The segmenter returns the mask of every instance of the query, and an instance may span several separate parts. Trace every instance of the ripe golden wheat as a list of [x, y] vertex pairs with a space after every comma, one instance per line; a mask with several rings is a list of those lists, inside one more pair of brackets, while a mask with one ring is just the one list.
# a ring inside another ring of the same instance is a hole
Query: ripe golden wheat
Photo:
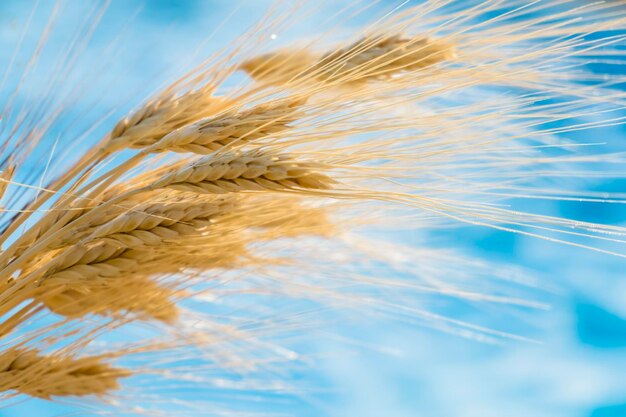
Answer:
[[[17, 125], [39, 109], [27, 109], [16, 119], [9, 113], [0, 131], [3, 153], [0, 195], [4, 195], [0, 295], [2, 350], [0, 354], [0, 389], [7, 399], [18, 394], [45, 399], [68, 396], [113, 395], [121, 379], [140, 374], [171, 377], [158, 370], [122, 369], [107, 363], [138, 354], [192, 346], [217, 369], [254, 368], [255, 347], [262, 350], [263, 330], [246, 332], [246, 321], [241, 325], [204, 317], [198, 305], [227, 294], [302, 298], [326, 305], [340, 306], [349, 300], [355, 306], [392, 311], [393, 300], [379, 300], [360, 291], [364, 287], [438, 293], [491, 302], [532, 305], [531, 301], [462, 289], [451, 282], [402, 283], [354, 269], [357, 264], [382, 261], [399, 270], [426, 268], [438, 257], [432, 254], [406, 264], [358, 236], [370, 227], [425, 228], [453, 224], [481, 225], [624, 257], [624, 228], [527, 213], [496, 204], [502, 197], [601, 200], [581, 192], [574, 195], [528, 184], [531, 177], [558, 178], [561, 167], [575, 166], [583, 170], [587, 163], [623, 163], [622, 155], [573, 155], [572, 146], [557, 135], [621, 122], [613, 113], [624, 109], [623, 95], [613, 87], [623, 80], [586, 72], [581, 66], [612, 54], [618, 62], [625, 35], [612, 33], [626, 28], [626, 12], [617, 5], [597, 3], [575, 8], [572, 0], [529, 3], [515, 1], [501, 7], [497, 2], [458, 4], [455, 10], [445, 1], [432, 1], [393, 13], [347, 40], [330, 43], [321, 38], [259, 54], [263, 33], [279, 32], [288, 19], [268, 19], [232, 45], [230, 51], [207, 60], [110, 127], [110, 131], [71, 166], [64, 166], [53, 180], [41, 183], [21, 175], [25, 161], [47, 146], [48, 126], [57, 116], [42, 106], [41, 119], [23, 130]], [[108, 352], [83, 355], [103, 337], [141, 322], [159, 330], [159, 343], [139, 337], [126, 348], [112, 344]], [[194, 320], [204, 322], [204, 330], [186, 331], [184, 324]], [[241, 85], [226, 82], [233, 74], [249, 76]], [[496, 337], [500, 334], [468, 325], [466, 330]], [[551, 148], [566, 152], [565, 156], [549, 153]], [[598, 39], [587, 35], [605, 33]]]

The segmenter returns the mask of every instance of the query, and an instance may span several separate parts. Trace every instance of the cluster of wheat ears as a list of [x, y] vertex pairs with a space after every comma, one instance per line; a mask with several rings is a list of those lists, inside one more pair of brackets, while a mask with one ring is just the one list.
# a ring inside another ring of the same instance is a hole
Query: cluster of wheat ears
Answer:
[[[624, 228], [519, 211], [508, 199], [582, 200], [599, 203], [621, 203], [622, 198], [559, 188], [559, 179], [607, 174], [624, 160], [620, 154], [580, 153], [582, 142], [596, 142], [590, 129], [620, 123], [624, 106], [620, 76], [594, 72], [590, 65], [621, 65], [626, 14], [619, 3], [590, 3], [571, 1], [432, 1], [390, 12], [345, 41], [331, 28], [299, 44], [259, 53], [269, 38], [297, 23], [288, 11], [272, 9], [263, 21], [226, 48], [200, 64], [111, 127], [109, 132], [78, 160], [50, 181], [25, 174], [22, 167], [48, 147], [51, 123], [60, 115], [54, 108], [15, 110], [19, 86], [4, 105], [0, 186], [3, 194], [0, 299], [0, 389], [5, 400], [23, 395], [47, 399], [94, 394], [108, 399], [123, 379], [138, 375], [172, 377], [173, 368], [119, 366], [124, 358], [187, 349], [214, 369], [259, 369], [293, 357], [265, 338], [274, 326], [281, 332], [304, 328], [316, 320], [268, 316], [271, 307], [295, 298], [339, 308], [345, 306], [404, 314], [493, 337], [501, 334], [431, 314], [406, 301], [402, 294], [429, 292], [475, 300], [532, 306], [532, 300], [457, 285], [441, 277], [456, 268], [469, 277], [482, 266], [432, 247], [405, 248], [378, 241], [367, 230], [428, 229], [466, 224], [519, 233], [622, 257]], [[232, 320], [205, 311], [229, 296], [246, 297], [243, 306], [258, 303], [260, 316]], [[358, 2], [336, 12], [334, 23], [367, 10], [374, 3]], [[588, 141], [569, 142], [562, 135], [572, 132], [590, 133]], [[416, 280], [394, 280], [390, 269], [414, 274]], [[45, 32], [27, 67], [34, 64], [49, 34]], [[125, 335], [121, 340], [101, 342], [117, 331]], [[379, 299], [376, 288], [386, 289]]]

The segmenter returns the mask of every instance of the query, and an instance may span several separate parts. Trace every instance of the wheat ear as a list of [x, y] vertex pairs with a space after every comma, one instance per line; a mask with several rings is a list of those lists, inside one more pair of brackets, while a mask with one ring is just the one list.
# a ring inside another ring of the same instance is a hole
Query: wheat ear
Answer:
[[288, 125], [298, 119], [301, 115], [297, 108], [304, 103], [305, 99], [296, 99], [292, 100], [273, 102], [259, 105], [247, 110], [230, 112], [214, 117], [203, 119], [174, 131], [148, 149], [157, 152], [167, 151], [176, 152], [188, 152], [200, 154], [209, 154], [230, 145], [242, 145], [255, 140], [273, 135], [288, 129]]
[[216, 114], [232, 105], [232, 101], [225, 98], [213, 96], [211, 89], [204, 88], [197, 91], [189, 92], [180, 96], [171, 95], [159, 98], [146, 104], [129, 116], [121, 120], [110, 132], [105, 148], [108, 152], [126, 148], [142, 148], [156, 143], [166, 135], [176, 129], [203, 118]]
[[407, 38], [400, 35], [378, 36], [363, 39], [347, 47], [332, 51], [315, 58], [313, 53], [284, 50], [259, 56], [246, 61], [240, 67], [256, 80], [277, 84], [310, 80], [332, 82], [343, 85], [353, 85], [375, 80], [388, 79], [397, 74], [423, 69], [454, 58], [456, 54], [455, 48], [451, 43], [426, 37]]
[[0, 353], [0, 391], [14, 390], [20, 393], [40, 398], [47, 399], [58, 396], [70, 396], [105, 395], [119, 388], [119, 379], [130, 376], [130, 371], [118, 368], [114, 368], [103, 362], [103, 357], [98, 356], [77, 358], [59, 355], [42, 355], [36, 349], [10, 348]]
[[327, 175], [317, 172], [322, 166], [311, 162], [299, 162], [286, 155], [281, 156], [269, 154], [258, 151], [249, 152], [230, 152], [218, 157], [205, 157], [187, 167], [175, 171], [156, 181], [150, 188], [169, 188], [181, 191], [216, 194], [244, 191], [275, 191], [322, 190], [331, 188], [334, 181]]
[[67, 280], [57, 279], [53, 277], [44, 281], [38, 292], [34, 294], [34, 299], [42, 304], [52, 312], [71, 319], [76, 319], [91, 314], [115, 317], [127, 312], [135, 314], [139, 319], [145, 320], [152, 319], [170, 323], [175, 322], [179, 316], [179, 309], [172, 300], [179, 294], [175, 289], [157, 283], [148, 276], [141, 275], [141, 264], [128, 262], [123, 275], [110, 277], [90, 276], [78, 279]]

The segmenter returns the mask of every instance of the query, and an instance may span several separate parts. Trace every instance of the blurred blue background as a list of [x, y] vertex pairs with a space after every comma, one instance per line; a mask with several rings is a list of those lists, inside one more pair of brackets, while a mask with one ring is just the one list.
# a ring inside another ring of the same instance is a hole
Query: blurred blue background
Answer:
[[[297, 416], [426, 417], [626, 417], [626, 276], [624, 261], [612, 257], [497, 231], [466, 227], [440, 233], [439, 238], [476, 257], [524, 266], [534, 278], [552, 289], [541, 296], [552, 308], [526, 313], [523, 319], [499, 319], [504, 306], [478, 306], [469, 313], [463, 308], [448, 313], [456, 318], [496, 325], [498, 330], [521, 334], [534, 341], [504, 341], [500, 344], [488, 344], [431, 329], [384, 319], [355, 321], [327, 329], [329, 334], [344, 334], [348, 340], [332, 337], [307, 341], [309, 350], [326, 353], [315, 362], [314, 369], [303, 371], [296, 376], [313, 388], [299, 399], [288, 403], [288, 410]], [[203, 41], [235, 8], [237, 1], [181, 0], [128, 1], [114, 0], [102, 25], [106, 31], [108, 19], [118, 20], [132, 17], [133, 24], [128, 33], [134, 44], [119, 54], [129, 62], [107, 88], [118, 94], [133, 87], [147, 93], [177, 71], [176, 65], [197, 52]], [[626, 225], [626, 213], [622, 206], [575, 202], [540, 202], [554, 213], [573, 218]], [[15, 45], [33, 2], [0, 1], [0, 59], [8, 63], [11, 45]], [[212, 51], [245, 29], [259, 17], [269, 1], [242, 1], [242, 9], [203, 48]], [[89, 411], [70, 414], [71, 407], [39, 401], [30, 402], [0, 410], [0, 416], [21, 417], [58, 415], [98, 415]], [[611, 150], [624, 150], [622, 127], [611, 127], [586, 135], [599, 135]], [[591, 190], [624, 192], [624, 181], [590, 180], [584, 185]], [[302, 34], [310, 34], [317, 24], [313, 18], [296, 28]], [[115, 98], [104, 94], [98, 104], [102, 108], [110, 107]], [[46, 13], [35, 15], [34, 28], [44, 26]], [[394, 3], [383, 1], [369, 12], [376, 13]], [[339, 4], [327, 1], [320, 6], [329, 13]], [[260, 398], [257, 411], [263, 411], [264, 403]]]

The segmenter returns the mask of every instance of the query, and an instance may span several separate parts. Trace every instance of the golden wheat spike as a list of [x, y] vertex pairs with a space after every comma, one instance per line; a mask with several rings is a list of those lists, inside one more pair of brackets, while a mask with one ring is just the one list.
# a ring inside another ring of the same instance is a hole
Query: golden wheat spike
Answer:
[[149, 251], [140, 251], [120, 250], [103, 261], [81, 264], [74, 264], [43, 278], [34, 294], [33, 298], [58, 314], [71, 318], [79, 318], [88, 314], [105, 315], [111, 317], [118, 316], [125, 312], [133, 313], [141, 319], [150, 318], [170, 322], [174, 321], [178, 316], [178, 310], [171, 300], [178, 293], [174, 289], [160, 284], [150, 278], [156, 274], [176, 271], [171, 264], [163, 264]]
[[136, 264], [132, 267], [120, 272], [120, 276], [106, 277], [93, 275], [71, 280], [53, 277], [44, 280], [34, 299], [40, 302], [51, 311], [67, 318], [78, 319], [89, 314], [104, 315], [110, 317], [119, 316], [126, 312], [132, 313], [140, 319], [153, 319], [170, 323], [175, 322], [179, 316], [179, 311], [173, 300], [180, 293], [166, 286], [160, 285], [149, 277], [142, 275], [140, 264]]
[[181, 191], [216, 194], [244, 191], [270, 191], [307, 189], [316, 190], [322, 190], [331, 188], [334, 181], [326, 175], [317, 172], [321, 166], [310, 162], [299, 162], [287, 156], [279, 156], [256, 151], [249, 152], [232, 152], [216, 157], [205, 157], [187, 167], [174, 171], [154, 183], [150, 188], [154, 189], [163, 188], [169, 188]]
[[[127, 248], [103, 261], [84, 264], [75, 264], [43, 278], [33, 297], [54, 312], [69, 318], [80, 318], [88, 314], [106, 315], [110, 317], [120, 316], [125, 312], [133, 313], [138, 319], [154, 319], [171, 323], [179, 317], [178, 309], [172, 300], [182, 297], [182, 293], [174, 288], [174, 284], [165, 284], [155, 281], [156, 277], [178, 273], [186, 269], [193, 269], [201, 271], [217, 268], [233, 268], [247, 252], [245, 237], [236, 236], [231, 226], [227, 229], [231, 232], [226, 236], [219, 226], [214, 231], [213, 223], [195, 220], [187, 224], [176, 224], [173, 228], [177, 230], [178, 238], [173, 237], [157, 246]], [[203, 235], [208, 228], [209, 235]], [[180, 277], [176, 281], [184, 278]]]
[[[77, 245], [57, 250], [45, 258], [43, 262], [45, 266], [40, 272], [42, 276], [47, 277], [71, 276], [84, 277], [90, 269], [90, 264], [98, 264], [100, 268], [104, 268], [104, 262], [113, 261], [128, 250], [144, 246], [158, 246], [170, 241], [186, 238], [188, 233], [200, 233], [195, 229], [201, 229], [212, 222], [211, 217], [220, 214], [220, 209], [228, 209], [230, 204], [221, 205], [217, 203], [194, 205], [190, 204], [186, 207], [179, 206], [164, 213], [174, 217], [159, 217], [145, 213], [137, 212], [120, 216], [116, 219], [97, 228]], [[196, 222], [194, 227], [185, 228], [185, 224], [191, 224], [192, 220]], [[44, 261], [52, 257], [51, 263]]]
[[[96, 146], [76, 164], [63, 174], [49, 186], [47, 191], [32, 202], [28, 207], [29, 212], [39, 208], [55, 195], [55, 192], [74, 180], [74, 187], [78, 186], [85, 177], [80, 175], [81, 171], [93, 164], [101, 163], [110, 154], [123, 149], [132, 148], [143, 148], [154, 143], [178, 128], [208, 116], [213, 115], [232, 106], [233, 101], [222, 97], [213, 97], [211, 88], [205, 87], [194, 91], [190, 91], [180, 95], [175, 95], [168, 89], [158, 98], [145, 104], [138, 110], [117, 123], [104, 140]], [[1, 243], [24, 222], [29, 218], [27, 211], [14, 220], [4, 234], [0, 235]], [[67, 218], [64, 211], [59, 211], [57, 218]], [[47, 219], [48, 223], [55, 223], [54, 219]], [[63, 201], [56, 208], [66, 209], [59, 206]], [[48, 229], [43, 224], [42, 229]]]
[[[110, 187], [103, 195], [101, 199], [80, 199], [73, 202], [68, 206], [63, 205], [55, 206], [44, 214], [41, 220], [29, 228], [22, 236], [14, 255], [18, 255], [35, 242], [39, 240], [53, 229], [59, 229], [98, 207], [102, 200], [107, 201], [123, 193], [124, 186]], [[154, 212], [154, 216], [158, 216], [158, 210], [171, 204], [176, 204], [179, 197], [161, 192], [157, 195], [144, 194], [139, 199], [135, 196], [131, 196], [104, 210], [99, 211], [97, 217], [93, 217], [89, 223], [75, 230], [69, 235], [64, 236], [47, 247], [54, 248], [78, 242], [83, 237], [96, 227], [106, 223], [119, 216], [131, 213]]]
[[[146, 136], [141, 136], [141, 141], [137, 142], [128, 131], [119, 127], [113, 130], [112, 137], [116, 135], [123, 135], [117, 138], [124, 147], [145, 148], [150, 145], [150, 151], [157, 151], [194, 152], [204, 154], [212, 152], [239, 140], [244, 141], [250, 141], [287, 129], [287, 124], [295, 120], [294, 109], [303, 103], [302, 99], [260, 105], [244, 112], [233, 112], [186, 126], [180, 129], [173, 125], [163, 129], [162, 135], [154, 133]], [[67, 205], [63, 200], [58, 204], [23, 235], [20, 239], [19, 244], [14, 247], [15, 255], [19, 253], [53, 228], [60, 228], [78, 218], [90, 210], [98, 201], [87, 199], [78, 199]], [[141, 117], [136, 116], [127, 122], [123, 126], [131, 125], [132, 120], [139, 124], [143, 123]], [[110, 199], [115, 193], [115, 188], [111, 188], [101, 198]], [[205, 113], [195, 113], [200, 119]], [[206, 110], [213, 114], [213, 108]]]
[[103, 358], [98, 356], [77, 358], [61, 355], [43, 355], [35, 349], [15, 348], [10, 348], [0, 353], [0, 391], [14, 390], [19, 393], [45, 399], [50, 399], [54, 397], [81, 396], [94, 395], [101, 396], [111, 393], [119, 388], [119, 379], [130, 376], [130, 371], [113, 367], [103, 362]]
[[378, 36], [371, 38], [365, 38], [347, 47], [332, 51], [315, 58], [312, 53], [301, 50], [284, 50], [259, 56], [246, 61], [240, 67], [256, 80], [276, 84], [281, 84], [309, 79], [345, 85], [352, 85], [375, 80], [386, 80], [397, 74], [419, 70], [452, 59], [456, 56], [455, 47], [448, 42], [427, 37], [406, 37], [400, 35]]
[[[152, 130], [150, 134], [144, 133], [140, 141], [132, 138], [134, 130], [117, 127], [110, 136], [121, 135], [116, 140], [124, 147], [147, 148], [151, 151], [193, 152], [203, 154], [209, 153], [239, 141], [244, 143], [286, 130], [289, 123], [297, 119], [296, 109], [306, 100], [301, 98], [273, 103], [263, 104], [242, 112], [228, 112], [224, 115], [194, 123], [179, 129], [173, 123], [179, 119], [174, 118], [172, 122], [159, 122], [167, 125], [161, 133]], [[53, 228], [60, 228], [88, 212], [97, 201], [91, 200], [79, 199], [68, 206], [61, 202], [21, 237], [18, 245], [14, 246], [12, 255], [18, 254]], [[152, 126], [152, 122], [147, 121], [136, 115], [123, 124], [128, 127], [133, 124]], [[208, 113], [215, 114], [216, 106], [210, 106], [195, 114], [199, 120]], [[101, 197], [108, 200], [115, 193], [111, 189]], [[221, 99], [219, 101], [222, 108], [225, 100]], [[166, 109], [162, 111], [173, 117]], [[181, 125], [189, 122], [188, 117]], [[191, 100], [195, 105], [197, 100]], [[170, 132], [167, 136], [164, 132]]]
[[407, 38], [398, 35], [388, 37], [380, 36], [372, 38], [365, 38], [346, 48], [325, 54], [311, 71], [314, 76], [325, 81], [334, 81], [344, 84], [351, 84], [374, 80], [385, 80], [396, 74], [413, 71], [429, 67], [441, 62], [453, 59], [456, 55], [454, 46], [444, 41], [421, 37]]
[[[147, 204], [140, 210], [129, 211], [101, 225], [79, 235], [84, 237], [70, 248], [51, 251], [29, 266], [29, 270], [24, 272], [41, 276], [38, 290], [34, 298], [40, 301], [51, 310], [67, 317], [79, 317], [89, 313], [107, 315], [127, 311], [166, 321], [172, 321], [177, 317], [176, 308], [169, 300], [175, 292], [149, 281], [150, 276], [176, 272], [184, 268], [196, 268], [197, 262], [191, 253], [179, 247], [182, 243], [207, 233], [224, 246], [224, 250], [216, 251], [201, 263], [205, 268], [212, 264], [224, 265], [244, 253], [243, 248], [230, 246], [219, 230], [213, 231], [214, 216], [228, 214], [232, 209], [232, 199], [218, 198], [204, 201], [188, 196], [178, 196], [168, 201]], [[169, 256], [156, 256], [160, 247], [169, 249]], [[227, 262], [216, 260], [221, 254]], [[230, 256], [224, 256], [226, 250], [230, 251]]]
[[289, 124], [297, 120], [301, 115], [297, 108], [305, 103], [305, 99], [295, 99], [291, 100], [265, 103], [243, 111], [232, 111], [221, 115], [200, 120], [173, 131], [149, 148], [150, 151], [159, 152], [167, 151], [174, 152], [188, 152], [200, 154], [208, 154], [226, 147], [235, 145], [241, 145], [285, 131], [289, 128]]
[[[240, 207], [231, 204], [214, 219], [207, 221], [201, 218], [207, 213], [197, 214], [202, 207], [178, 207], [177, 212], [163, 211], [174, 217], [155, 217], [156, 225], [150, 221], [151, 229], [157, 229], [165, 224], [177, 234], [168, 234], [165, 241], [118, 241], [121, 226], [125, 233], [133, 234], [128, 229], [136, 230], [148, 223], [134, 221], [136, 212], [117, 219], [92, 233], [90, 239], [103, 237], [108, 230], [118, 232], [107, 236], [105, 242], [115, 241], [114, 250], [93, 261], [94, 251], [75, 249], [64, 257], [65, 263], [57, 266], [60, 270], [42, 279], [41, 290], [35, 297], [51, 310], [67, 317], [78, 317], [88, 314], [117, 314], [121, 311], [127, 311], [170, 322], [177, 317], [176, 307], [169, 301], [175, 292], [151, 282], [148, 276], [177, 272], [184, 268], [203, 269], [231, 266], [246, 253], [245, 246], [248, 241], [300, 236], [308, 234], [330, 237], [334, 230], [323, 208], [304, 207], [294, 198], [281, 198], [265, 201], [252, 201]], [[257, 228], [266, 230], [257, 237], [241, 235], [248, 230], [252, 232]], [[214, 203], [209, 206], [209, 213], [217, 213]], [[152, 218], [140, 217], [144, 221]], [[71, 252], [78, 253], [72, 257]]]
[[105, 148], [109, 151], [127, 148], [142, 148], [153, 144], [172, 131], [202, 118], [218, 113], [232, 105], [232, 101], [222, 97], [214, 97], [211, 90], [206, 88], [186, 93], [180, 96], [168, 96], [158, 99], [143, 106], [134, 113], [119, 122], [111, 131]]
[[295, 78], [304, 75], [306, 71], [314, 67], [319, 57], [312, 52], [302, 49], [294, 50], [290, 49], [281, 50], [257, 56], [246, 60], [240, 65], [240, 69], [246, 72], [255, 80], [273, 84], [281, 84], [286, 83]]
[[140, 196], [145, 202], [130, 201], [122, 203], [114, 207], [110, 211], [103, 213], [81, 228], [70, 235], [65, 236], [49, 248], [56, 248], [73, 244], [81, 241], [85, 243], [98, 238], [105, 238], [116, 234], [142, 230], [149, 230], [160, 226], [168, 227], [180, 222], [185, 222], [197, 218], [209, 218], [213, 215], [228, 212], [231, 206], [235, 204], [235, 199], [222, 197], [215, 198], [209, 197], [198, 198], [198, 196], [175, 192], [159, 192]]

